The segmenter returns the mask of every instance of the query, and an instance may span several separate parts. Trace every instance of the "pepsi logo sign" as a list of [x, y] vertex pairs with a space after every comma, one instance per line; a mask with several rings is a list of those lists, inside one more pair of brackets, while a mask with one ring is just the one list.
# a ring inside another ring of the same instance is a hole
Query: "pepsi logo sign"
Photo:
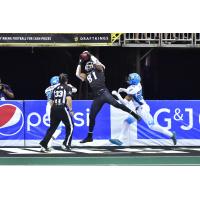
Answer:
[[12, 104], [4, 104], [0, 106], [0, 135], [7, 136], [11, 136], [17, 134], [23, 128], [24, 124], [24, 117], [22, 111], [16, 106]]

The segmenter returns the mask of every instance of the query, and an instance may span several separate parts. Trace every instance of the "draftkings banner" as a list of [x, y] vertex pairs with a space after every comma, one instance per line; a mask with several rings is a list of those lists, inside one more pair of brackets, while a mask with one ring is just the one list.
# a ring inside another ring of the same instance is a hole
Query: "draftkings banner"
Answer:
[[112, 33], [74, 33], [70, 34], [66, 33], [0, 33], [0, 45], [3, 46], [55, 46], [79, 46], [83, 45], [90, 46], [107, 46], [112, 45], [111, 34]]

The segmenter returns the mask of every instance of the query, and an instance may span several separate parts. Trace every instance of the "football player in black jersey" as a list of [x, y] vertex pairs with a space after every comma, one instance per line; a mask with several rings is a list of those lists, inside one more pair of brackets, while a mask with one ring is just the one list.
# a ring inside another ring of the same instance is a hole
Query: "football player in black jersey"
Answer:
[[93, 140], [93, 131], [95, 124], [95, 119], [98, 113], [101, 109], [105, 102], [106, 103], [111, 104], [111, 105], [124, 111], [129, 113], [138, 120], [140, 120], [140, 117], [134, 112], [124, 105], [117, 102], [117, 101], [110, 93], [105, 84], [105, 77], [104, 73], [105, 67], [98, 59], [87, 51], [85, 51], [80, 54], [79, 63], [76, 70], [76, 76], [83, 81], [88, 81], [91, 88], [94, 96], [94, 100], [91, 106], [89, 118], [90, 119], [89, 126], [89, 131], [87, 137], [80, 142], [81, 143], [92, 142]]
[[47, 152], [51, 150], [48, 146], [49, 141], [56, 130], [58, 126], [61, 121], [64, 123], [66, 130], [66, 134], [65, 138], [61, 147], [64, 150], [70, 150], [71, 143], [73, 130], [74, 125], [73, 124], [72, 117], [73, 113], [72, 108], [72, 88], [67, 85], [68, 79], [67, 74], [60, 74], [59, 79], [60, 84], [56, 87], [54, 89], [51, 96], [51, 101], [50, 122], [50, 127], [47, 131], [45, 136], [41, 142], [40, 143], [42, 152]]

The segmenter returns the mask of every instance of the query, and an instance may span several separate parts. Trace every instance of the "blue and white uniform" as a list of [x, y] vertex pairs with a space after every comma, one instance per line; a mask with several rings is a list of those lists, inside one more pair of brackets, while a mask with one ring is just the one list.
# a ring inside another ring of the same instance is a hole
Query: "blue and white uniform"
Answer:
[[132, 100], [135, 107], [135, 110], [137, 114], [141, 117], [151, 130], [157, 131], [161, 133], [170, 137], [174, 136], [173, 135], [173, 133], [157, 124], [158, 123], [155, 123], [153, 118], [151, 114], [150, 113], [150, 108], [149, 106], [144, 99], [142, 95], [142, 87], [140, 83], [136, 84], [138, 85], [132, 85], [130, 86], [126, 89], [122, 89], [120, 90], [126, 92], [128, 96], [132, 96]]
[[[114, 91], [112, 91], [112, 94], [116, 96], [122, 104], [126, 105], [128, 107], [131, 105], [127, 100], [122, 98], [120, 94], [120, 92], [124, 92], [130, 97], [132, 97], [132, 105], [134, 105], [135, 112], [141, 117], [151, 130], [159, 132], [172, 138], [173, 142], [175, 143], [176, 141], [174, 133], [171, 132], [165, 128], [160, 126], [159, 124], [155, 123], [153, 118], [151, 114], [150, 113], [150, 108], [149, 106], [144, 99], [142, 93], [142, 87], [140, 81], [140, 77], [138, 74], [134, 73], [132, 74], [131, 74], [128, 76], [132, 75], [129, 80], [129, 84], [131, 84], [127, 89], [123, 88], [119, 88], [118, 92]], [[119, 134], [119, 139], [123, 138], [123, 134], [126, 134], [127, 130], [127, 128], [130, 124], [134, 122], [134, 118], [131, 117], [131, 116], [124, 120], [126, 122], [123, 129], [122, 127], [122, 131], [120, 136]], [[120, 141], [119, 141], [116, 143], [114, 139], [115, 144], [119, 143], [120, 145]]]
[[51, 109], [50, 100], [51, 96], [54, 89], [55, 88], [60, 84], [58, 83], [59, 84], [52, 85], [45, 89], [45, 93], [47, 98], [48, 103], [47, 101], [46, 112], [50, 120], [50, 107]]
[[144, 99], [142, 93], [142, 88], [141, 83], [136, 84], [138, 85], [132, 85], [128, 87], [125, 91], [128, 94], [126, 95], [132, 96], [133, 106], [134, 104], [135, 110], [139, 116], [143, 119], [148, 126], [155, 124], [153, 118], [150, 113], [150, 108], [149, 106]]

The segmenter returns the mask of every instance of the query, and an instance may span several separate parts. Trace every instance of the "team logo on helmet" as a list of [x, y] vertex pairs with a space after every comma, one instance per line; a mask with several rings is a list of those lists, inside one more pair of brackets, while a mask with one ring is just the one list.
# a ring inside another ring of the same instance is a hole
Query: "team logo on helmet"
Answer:
[[20, 132], [24, 125], [24, 117], [22, 111], [16, 106], [12, 104], [4, 104], [0, 106], [0, 135], [7, 136], [12, 136]]
[[87, 62], [85, 66], [85, 70], [88, 72], [92, 71], [94, 69], [93, 62]]
[[50, 80], [50, 84], [53, 85], [55, 85], [59, 83], [59, 76], [53, 76]]
[[133, 85], [138, 85], [136, 84], [140, 83], [141, 79], [140, 75], [136, 73], [131, 73], [130, 75], [129, 73], [128, 80], [128, 84]]

